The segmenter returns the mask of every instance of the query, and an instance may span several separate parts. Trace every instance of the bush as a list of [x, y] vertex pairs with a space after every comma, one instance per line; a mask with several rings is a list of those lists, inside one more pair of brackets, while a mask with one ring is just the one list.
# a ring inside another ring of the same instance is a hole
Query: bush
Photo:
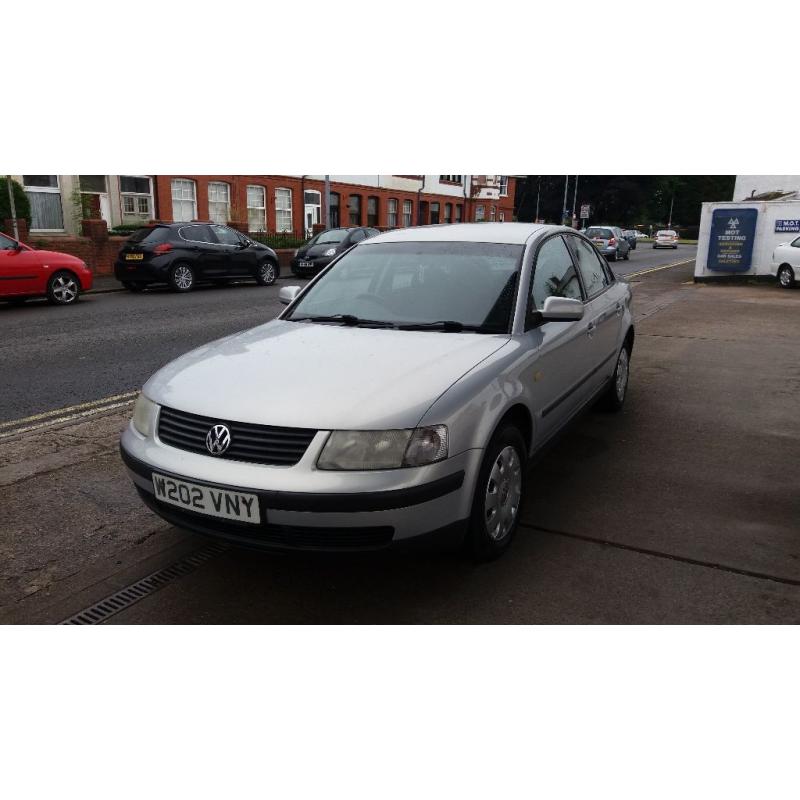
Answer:
[[146, 226], [144, 223], [142, 224], [120, 224], [109, 230], [109, 235], [118, 236], [129, 236], [134, 232]]
[[[28, 230], [30, 230], [31, 224], [31, 212], [29, 200], [22, 186], [16, 181], [12, 180], [12, 188], [17, 218], [23, 218], [27, 221]], [[4, 220], [11, 218], [11, 208], [8, 195], [7, 180], [5, 177], [0, 177], [0, 226], [3, 225]]]
[[257, 233], [248, 233], [249, 238], [264, 244], [274, 249], [299, 248], [306, 244], [308, 240], [304, 237], [293, 232], [282, 232], [276, 233], [261, 232]]

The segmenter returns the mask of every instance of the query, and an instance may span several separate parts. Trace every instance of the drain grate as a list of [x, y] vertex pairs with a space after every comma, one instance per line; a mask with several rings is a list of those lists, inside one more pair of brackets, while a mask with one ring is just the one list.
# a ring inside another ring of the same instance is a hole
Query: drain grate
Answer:
[[228, 545], [215, 543], [193, 552], [169, 566], [157, 571], [114, 593], [60, 623], [68, 625], [90, 625], [103, 623], [112, 616], [128, 608], [178, 578], [190, 574], [204, 563], [229, 549]]

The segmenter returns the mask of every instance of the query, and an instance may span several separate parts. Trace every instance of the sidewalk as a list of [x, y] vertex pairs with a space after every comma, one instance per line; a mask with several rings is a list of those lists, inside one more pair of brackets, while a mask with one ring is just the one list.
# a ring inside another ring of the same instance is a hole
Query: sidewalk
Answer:
[[105, 293], [119, 291], [125, 291], [124, 288], [118, 280], [112, 276], [106, 275], [99, 276], [95, 275], [93, 281], [93, 288], [86, 294]]

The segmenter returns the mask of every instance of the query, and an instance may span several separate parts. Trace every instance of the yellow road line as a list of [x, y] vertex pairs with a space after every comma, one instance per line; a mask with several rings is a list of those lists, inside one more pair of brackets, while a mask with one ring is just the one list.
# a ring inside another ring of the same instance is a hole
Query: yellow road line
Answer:
[[0, 433], [0, 440], [20, 434], [35, 431], [61, 423], [78, 420], [96, 414], [107, 411], [132, 405], [134, 401], [134, 398], [125, 401], [97, 407], [73, 414], [50, 419], [40, 423], [19, 428], [14, 428]]
[[622, 279], [626, 279], [652, 273], [674, 267], [691, 263], [696, 259], [689, 259], [682, 261], [676, 262], [669, 264], [643, 270], [619, 276]]
[[98, 400], [83, 403], [46, 412], [41, 413], [18, 419], [0, 423], [0, 430], [6, 428], [24, 425], [27, 423], [32, 423], [52, 417], [58, 417], [113, 403], [132, 400], [138, 395], [138, 391], [131, 391], [124, 393], [111, 396]]

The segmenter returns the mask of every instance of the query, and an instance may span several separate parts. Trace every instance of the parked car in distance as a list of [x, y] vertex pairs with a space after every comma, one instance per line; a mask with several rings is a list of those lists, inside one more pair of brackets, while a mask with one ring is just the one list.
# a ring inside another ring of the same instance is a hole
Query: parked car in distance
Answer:
[[140, 497], [150, 508], [172, 524], [248, 546], [283, 549], [368, 550], [432, 541], [468, 546], [477, 559], [495, 558], [509, 546], [517, 527], [526, 486], [528, 461], [585, 408], [599, 400], [610, 410], [619, 410], [625, 401], [634, 337], [630, 285], [617, 281], [590, 241], [569, 227], [519, 223], [480, 223], [398, 229], [364, 240], [340, 256], [314, 282], [281, 288], [280, 300], [289, 306], [277, 319], [194, 350], [162, 368], [145, 383], [121, 442], [121, 454]]
[[676, 250], [678, 246], [678, 234], [673, 230], [659, 230], [653, 240], [653, 249], [661, 247], [668, 247]]
[[315, 275], [325, 267], [338, 255], [364, 239], [377, 235], [379, 231], [373, 228], [365, 227], [345, 227], [326, 230], [317, 234], [304, 245], [296, 250], [294, 257], [291, 262], [291, 271], [298, 277]]
[[779, 244], [774, 250], [772, 259], [771, 272], [777, 279], [780, 286], [784, 288], [792, 288], [796, 285], [797, 277], [800, 273], [800, 236], [792, 241]]
[[635, 251], [637, 244], [637, 236], [636, 231], [632, 230], [623, 230], [623, 235], [625, 239], [629, 244], [631, 249]]
[[261, 286], [272, 285], [279, 276], [278, 258], [274, 250], [225, 225], [213, 223], [184, 222], [180, 223], [161, 223], [144, 227], [134, 233], [125, 241], [114, 264], [114, 276], [130, 291], [141, 291], [153, 284], [167, 284], [174, 292], [185, 292], [192, 290], [198, 283], [209, 282], [223, 284], [234, 280], [253, 279]]
[[586, 235], [594, 244], [601, 253], [609, 260], [614, 261], [620, 258], [628, 261], [631, 247], [620, 228], [613, 226], [592, 226], [587, 229]]
[[78, 301], [81, 292], [91, 290], [93, 279], [92, 272], [81, 259], [61, 252], [35, 249], [0, 232], [0, 299], [23, 303], [28, 298], [44, 296], [52, 303], [58, 305], [69, 305]]
[[648, 235], [641, 231], [635, 231], [635, 235], [637, 240], [645, 239], [649, 238]]

